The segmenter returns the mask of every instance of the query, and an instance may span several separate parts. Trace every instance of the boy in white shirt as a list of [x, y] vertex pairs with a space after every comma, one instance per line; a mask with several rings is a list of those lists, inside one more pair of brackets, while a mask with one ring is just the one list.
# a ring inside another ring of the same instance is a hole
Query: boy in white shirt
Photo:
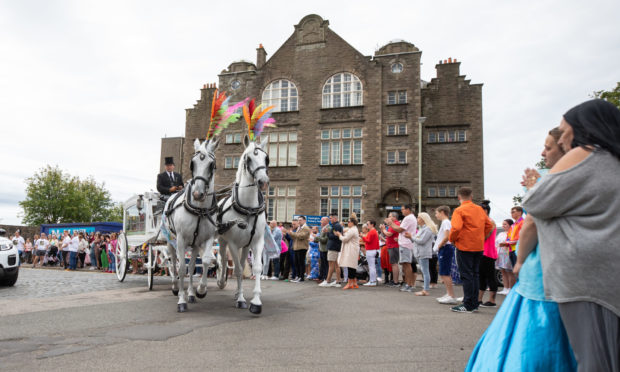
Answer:
[[457, 304], [458, 300], [455, 298], [451, 276], [451, 268], [455, 252], [455, 248], [449, 240], [449, 235], [451, 227], [451, 223], [449, 217], [450, 211], [450, 207], [446, 206], [439, 206], [435, 212], [435, 216], [441, 223], [433, 249], [433, 251], [438, 253], [439, 269], [439, 274], [446, 287], [447, 294], [437, 299], [438, 302], [444, 304]]

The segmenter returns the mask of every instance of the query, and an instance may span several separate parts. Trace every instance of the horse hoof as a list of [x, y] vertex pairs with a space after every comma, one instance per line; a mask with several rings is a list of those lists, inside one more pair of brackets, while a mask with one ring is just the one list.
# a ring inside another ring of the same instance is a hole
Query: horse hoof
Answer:
[[188, 302], [191, 303], [196, 303], [196, 297], [194, 296], [189, 296], [188, 298]]
[[178, 289], [174, 290], [176, 289], [172, 289], [172, 291], [173, 295], [178, 296], [179, 291]]
[[249, 310], [252, 313], [257, 315], [261, 313], [262, 311], [262, 305], [259, 305], [251, 304]]
[[197, 297], [203, 299], [201, 298], [205, 298], [207, 294], [207, 291], [206, 291], [202, 294], [198, 291], [197, 290], [196, 295]]
[[185, 303], [180, 303], [182, 304], [178, 304], [178, 312], [181, 313], [186, 312], [187, 310], [187, 304]]
[[236, 308], [243, 309], [247, 309], [248, 307], [246, 302], [242, 301], [238, 301], [236, 304]]

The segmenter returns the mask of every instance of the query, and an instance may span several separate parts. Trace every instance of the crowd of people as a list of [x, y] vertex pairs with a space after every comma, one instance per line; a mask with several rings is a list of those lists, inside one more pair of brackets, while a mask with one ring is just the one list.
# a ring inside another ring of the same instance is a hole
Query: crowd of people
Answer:
[[[90, 270], [98, 270], [110, 273], [115, 272], [115, 261], [114, 254], [117, 243], [117, 233], [104, 234], [97, 232], [88, 234], [76, 230], [71, 233], [66, 229], [61, 236], [43, 233], [34, 235], [32, 239], [28, 238], [24, 239], [21, 235], [21, 231], [17, 229], [11, 239], [14, 245], [19, 249], [20, 264], [30, 264], [32, 268], [51, 267], [59, 267], [69, 271], [73, 271], [79, 268], [90, 267]], [[137, 265], [134, 265], [134, 274], [137, 270]]]
[[[496, 293], [507, 295], [514, 282], [512, 272], [517, 258], [515, 251], [523, 221], [523, 209], [517, 206], [512, 208], [511, 212], [514, 219], [503, 220], [498, 235], [495, 223], [489, 218], [490, 208], [489, 201], [482, 201], [480, 205], [472, 203], [473, 193], [469, 187], [462, 187], [457, 194], [462, 205], [452, 213], [449, 206], [441, 206], [434, 211], [435, 219], [423, 211], [416, 216], [411, 205], [403, 205], [399, 211], [391, 211], [388, 216], [379, 226], [375, 220], [368, 220], [361, 224], [355, 214], [343, 221], [335, 214], [321, 218], [320, 225], [309, 227], [305, 217], [301, 216], [288, 227], [271, 220], [270, 231], [277, 245], [281, 248], [279, 257], [270, 258], [263, 252], [262, 279], [290, 281], [296, 283], [312, 280], [316, 281], [319, 287], [336, 287], [345, 290], [382, 285], [420, 296], [428, 296], [430, 288], [436, 288], [439, 276], [447, 292], [436, 300], [442, 304], [453, 305], [452, 310], [458, 312], [474, 312], [480, 307], [496, 307]], [[504, 290], [498, 293], [497, 269], [503, 272]], [[460, 297], [455, 294], [454, 283], [463, 284], [464, 296]], [[424, 284], [417, 289], [416, 280], [420, 272]], [[487, 289], [490, 297], [486, 302], [482, 300]]]

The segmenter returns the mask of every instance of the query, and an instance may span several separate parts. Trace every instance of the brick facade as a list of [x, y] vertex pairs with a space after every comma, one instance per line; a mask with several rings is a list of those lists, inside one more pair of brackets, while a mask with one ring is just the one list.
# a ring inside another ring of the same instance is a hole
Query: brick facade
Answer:
[[184, 137], [167, 137], [162, 139], [160, 160], [160, 164], [159, 173], [163, 172], [165, 168], [165, 157], [172, 157], [175, 164], [175, 171], [183, 175], [184, 162]]
[[[218, 87], [230, 95], [232, 103], [253, 96], [260, 102], [264, 89], [275, 80], [284, 79], [296, 84], [298, 95], [298, 110], [273, 113], [278, 128], [269, 128], [262, 134], [293, 132], [297, 135], [297, 165], [276, 166], [272, 158], [269, 173], [272, 186], [296, 187], [294, 211], [298, 214], [319, 215], [321, 211], [321, 187], [342, 186], [362, 186], [361, 193], [363, 219], [384, 217], [389, 207], [409, 203], [418, 204], [419, 117], [425, 116], [422, 133], [422, 209], [428, 211], [441, 204], [458, 205], [456, 197], [428, 197], [428, 187], [458, 186], [465, 185], [472, 186], [476, 197], [484, 195], [484, 182], [482, 151], [482, 111], [481, 84], [472, 84], [459, 74], [459, 63], [451, 61], [437, 65], [437, 77], [426, 83], [420, 79], [421, 51], [412, 44], [402, 41], [389, 43], [375, 52], [374, 56], [364, 56], [329, 28], [329, 22], [316, 15], [309, 15], [302, 19], [291, 36], [269, 59], [262, 45], [257, 49], [257, 63], [235, 62], [220, 73]], [[321, 165], [321, 135], [326, 130], [361, 129], [362, 133], [362, 164], [350, 165]], [[325, 84], [333, 75], [344, 72], [355, 75], [363, 86], [362, 105], [324, 109], [322, 99]], [[201, 91], [201, 98], [191, 109], [187, 109], [183, 162], [188, 161], [193, 153], [193, 138], [204, 138], [208, 128], [210, 108], [215, 86], [207, 85]], [[243, 151], [243, 144], [226, 143], [223, 137], [217, 152], [218, 166], [216, 185], [223, 186], [234, 181], [235, 169], [225, 169], [225, 157], [239, 156]], [[466, 142], [429, 143], [428, 132], [441, 130], [466, 131]], [[406, 151], [406, 160], [401, 164], [387, 164], [388, 152]], [[391, 91], [406, 91], [406, 102], [387, 102]], [[241, 121], [230, 126], [224, 133], [245, 133], [245, 123]], [[395, 126], [406, 130], [388, 136], [388, 129]], [[188, 167], [183, 168], [184, 180], [190, 177]]]

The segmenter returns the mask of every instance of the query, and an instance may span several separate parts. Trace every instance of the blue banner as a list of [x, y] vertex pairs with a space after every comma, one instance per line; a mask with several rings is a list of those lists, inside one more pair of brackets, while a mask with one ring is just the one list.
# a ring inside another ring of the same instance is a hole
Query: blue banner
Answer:
[[[321, 219], [323, 216], [308, 215], [304, 215], [305, 218], [306, 216], [306, 224], [309, 226], [315, 226], [320, 227], [320, 223]], [[302, 215], [295, 215], [294, 214], [293, 219], [296, 219]]]
[[69, 227], [64, 227], [62, 228], [51, 228], [48, 230], [48, 234], [53, 234], [57, 236], [62, 236], [64, 232], [65, 231], [69, 231], [69, 234], [73, 235], [73, 232], [81, 232], [87, 234], [94, 233], [95, 231], [95, 227], [77, 227], [73, 228]]

